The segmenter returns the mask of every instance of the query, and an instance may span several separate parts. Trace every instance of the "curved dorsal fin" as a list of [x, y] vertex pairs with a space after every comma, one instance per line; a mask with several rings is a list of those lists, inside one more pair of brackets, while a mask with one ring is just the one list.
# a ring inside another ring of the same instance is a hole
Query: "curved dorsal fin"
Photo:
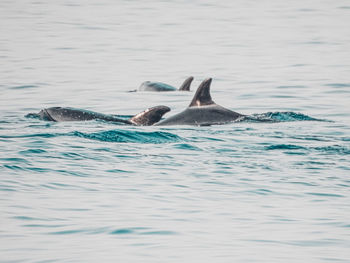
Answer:
[[179, 89], [179, 91], [189, 91], [190, 89], [191, 84], [194, 78], [191, 76], [187, 78], [183, 83]]
[[210, 93], [210, 87], [212, 80], [212, 78], [208, 78], [203, 81], [198, 88], [189, 106], [189, 107], [196, 106], [202, 106], [206, 105], [215, 104], [215, 103], [216, 102], [212, 101]]
[[136, 115], [130, 119], [128, 120], [133, 124], [139, 126], [148, 126], [152, 125], [160, 120], [164, 114], [170, 111], [170, 108], [166, 106], [160, 105], [161, 106], [157, 106], [150, 108], [149, 108], [142, 112]]

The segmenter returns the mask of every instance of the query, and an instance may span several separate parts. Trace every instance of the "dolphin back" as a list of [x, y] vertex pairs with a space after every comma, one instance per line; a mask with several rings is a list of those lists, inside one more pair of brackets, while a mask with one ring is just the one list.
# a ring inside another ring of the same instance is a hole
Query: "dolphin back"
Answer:
[[38, 113], [36, 114], [28, 114], [31, 116], [37, 117], [42, 120], [58, 122], [71, 121], [86, 121], [98, 119], [107, 121], [116, 122], [127, 124], [133, 124], [129, 120], [118, 118], [112, 115], [104, 114], [91, 111], [87, 110], [73, 108], [65, 107], [52, 107], [43, 109]]
[[146, 81], [142, 83], [138, 90], [141, 91], [154, 91], [158, 92], [167, 91], [175, 91], [176, 89], [176, 88], [172, 86], [161, 82], [156, 82]]
[[79, 121], [100, 120], [123, 123], [131, 125], [144, 126], [149, 126], [160, 121], [160, 120], [164, 114], [170, 111], [169, 107], [160, 105], [150, 108], [136, 115], [129, 119], [124, 119], [116, 117], [112, 115], [104, 114], [91, 111], [87, 110], [72, 108], [64, 107], [54, 107], [42, 109], [39, 113], [31, 113], [26, 116], [37, 118], [48, 121], [60, 122], [67, 121]]
[[243, 115], [225, 108], [221, 106], [216, 104], [212, 99], [210, 93], [210, 87], [212, 80], [210, 77], [201, 83], [196, 92], [189, 106], [183, 111], [177, 114], [159, 122], [154, 125], [190, 125], [203, 126], [219, 124], [223, 124], [235, 121]]

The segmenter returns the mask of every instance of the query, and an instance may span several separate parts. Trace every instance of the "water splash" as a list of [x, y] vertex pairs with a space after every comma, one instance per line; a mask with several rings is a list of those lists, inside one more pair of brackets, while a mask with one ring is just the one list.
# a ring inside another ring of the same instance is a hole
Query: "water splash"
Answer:
[[254, 114], [244, 117], [239, 121], [244, 122], [284, 122], [303, 121], [326, 121], [321, 119], [317, 119], [301, 113], [289, 112], [266, 112], [268, 113]]

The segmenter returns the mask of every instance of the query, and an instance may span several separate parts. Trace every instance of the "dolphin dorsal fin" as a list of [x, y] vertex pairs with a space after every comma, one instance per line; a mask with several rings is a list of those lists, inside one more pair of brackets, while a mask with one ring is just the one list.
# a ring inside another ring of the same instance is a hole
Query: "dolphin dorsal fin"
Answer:
[[157, 122], [161, 119], [164, 114], [170, 111], [170, 108], [166, 106], [160, 105], [161, 106], [157, 106], [150, 108], [149, 108], [129, 119], [130, 122], [135, 125], [140, 126], [150, 126]]
[[190, 91], [190, 87], [192, 82], [194, 78], [191, 76], [187, 78], [183, 83], [179, 89], [179, 91]]
[[189, 106], [189, 107], [196, 106], [202, 106], [206, 105], [215, 104], [215, 103], [211, 98], [210, 91], [210, 87], [212, 80], [212, 78], [208, 78], [203, 81], [198, 88]]

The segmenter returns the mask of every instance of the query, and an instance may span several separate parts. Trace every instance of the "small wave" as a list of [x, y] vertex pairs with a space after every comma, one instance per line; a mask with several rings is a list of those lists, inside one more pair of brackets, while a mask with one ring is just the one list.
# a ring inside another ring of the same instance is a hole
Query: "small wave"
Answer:
[[314, 118], [307, 115], [301, 113], [289, 112], [268, 112], [266, 113], [258, 114], [254, 114], [247, 116], [246, 116], [239, 121], [242, 122], [284, 122], [303, 121], [325, 121], [323, 120]]
[[173, 231], [165, 230], [152, 230], [144, 231], [148, 229], [146, 228], [124, 228], [120, 229], [117, 229], [110, 232], [110, 234], [115, 235], [136, 234], [139, 235], [176, 235], [177, 233]]
[[110, 232], [110, 234], [117, 235], [133, 234], [135, 231], [132, 229], [122, 228], [124, 229], [117, 229]]
[[350, 153], [350, 148], [345, 147], [340, 145], [332, 145], [330, 146], [318, 147], [314, 147], [315, 150], [328, 154], [332, 154], [349, 155]]
[[40, 115], [36, 113], [29, 113], [24, 116], [25, 118], [40, 119]]
[[13, 216], [12, 218], [17, 220], [32, 221], [50, 221], [50, 219], [46, 218], [41, 218], [26, 216]]
[[[306, 88], [306, 86], [300, 85], [296, 85], [292, 86], [291, 84], [291, 86], [287, 85], [283, 86], [279, 86], [276, 88], [281, 89], [302, 89]], [[296, 65], [292, 65], [295, 66], [304, 66], [304, 64], [298, 64]]]
[[140, 234], [142, 235], [176, 235], [177, 233], [173, 231], [148, 231], [150, 232], [144, 232]]
[[350, 149], [346, 147], [338, 145], [334, 145], [319, 147], [306, 147], [297, 145], [289, 144], [278, 144], [274, 145], [270, 145], [265, 147], [266, 150], [304, 150], [320, 152], [320, 153], [330, 155], [328, 154], [345, 155], [349, 155], [350, 153]]
[[271, 145], [266, 147], [267, 150], [297, 150], [301, 149], [303, 150], [307, 148], [301, 146], [288, 144], [278, 144], [276, 145]]
[[309, 192], [311, 193], [307, 193], [307, 194], [320, 197], [345, 197], [344, 195], [332, 193], [323, 193]]
[[74, 136], [81, 137], [83, 138], [101, 141], [108, 142], [114, 142], [135, 143], [153, 143], [157, 144], [174, 142], [181, 141], [181, 137], [171, 133], [158, 131], [152, 132], [147, 132], [124, 130], [111, 130], [109, 131], [105, 131], [93, 133], [85, 133], [76, 131], [71, 134]]
[[182, 143], [174, 145], [175, 148], [178, 149], [188, 150], [201, 151], [201, 149], [193, 145], [186, 143]]
[[[49, 232], [46, 234], [53, 235], [69, 235], [80, 234], [78, 235], [85, 234], [95, 234], [108, 233], [112, 235], [131, 235], [129, 234], [138, 235], [175, 235], [178, 233], [176, 232], [167, 230], [163, 230], [151, 229], [143, 227], [123, 228], [112, 230], [108, 227], [92, 228], [77, 228], [73, 229], [69, 227], [61, 226], [58, 225], [57, 227], [63, 227], [67, 229], [58, 230], [58, 231]], [[51, 225], [47, 226], [43, 225], [42, 227], [52, 228], [52, 226]]]
[[38, 137], [49, 138], [61, 136], [67, 135], [68, 134], [60, 133], [39, 133], [35, 134], [31, 134], [15, 135], [1, 135], [0, 138], [6, 139], [13, 138], [27, 138]]
[[41, 149], [27, 149], [29, 150], [24, 150], [19, 152], [20, 154], [25, 155], [30, 155], [30, 156], [34, 154], [45, 154], [46, 152], [45, 150]]
[[52, 232], [51, 232], [47, 234], [56, 235], [62, 235], [75, 234], [79, 234], [85, 232], [85, 231], [78, 229], [75, 229], [71, 230], [67, 230]]
[[330, 84], [326, 84], [326, 86], [330, 87], [339, 88], [350, 87], [350, 83], [328, 83]]
[[9, 88], [11, 89], [18, 90], [23, 89], [27, 89], [36, 88], [39, 86], [33, 85], [22, 85], [18, 86], [14, 86]]
[[0, 139], [17, 138], [28, 138], [39, 137], [48, 138], [64, 136], [69, 136], [78, 137], [95, 140], [107, 142], [137, 143], [152, 143], [157, 144], [174, 142], [178, 142], [183, 140], [180, 136], [167, 132], [156, 131], [152, 132], [146, 132], [130, 130], [112, 130], [108, 131], [104, 131], [91, 133], [87, 133], [76, 131], [65, 133], [40, 133], [34, 134], [12, 135], [1, 135]]

